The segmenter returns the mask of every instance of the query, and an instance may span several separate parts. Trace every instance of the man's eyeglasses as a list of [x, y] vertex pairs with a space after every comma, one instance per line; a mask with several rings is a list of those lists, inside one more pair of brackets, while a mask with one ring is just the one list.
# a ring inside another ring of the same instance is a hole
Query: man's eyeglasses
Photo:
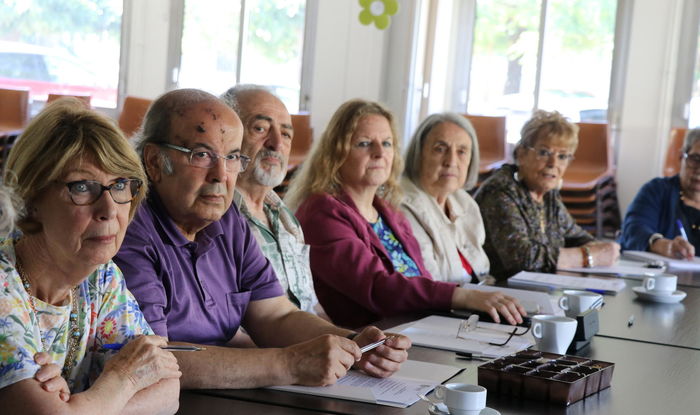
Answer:
[[65, 183], [72, 201], [76, 205], [80, 206], [93, 204], [99, 199], [105, 190], [107, 190], [116, 204], [125, 204], [131, 202], [137, 195], [142, 185], [142, 181], [138, 179], [118, 179], [117, 181], [108, 186], [104, 186], [100, 182], [89, 180], [82, 180]]
[[692, 169], [696, 169], [700, 168], [700, 154], [689, 154], [684, 152], [682, 156], [686, 163], [686, 165]]
[[165, 147], [185, 153], [189, 154], [189, 164], [196, 167], [209, 169], [214, 167], [218, 159], [222, 159], [225, 164], [226, 171], [234, 171], [236, 163], [240, 163], [239, 172], [244, 172], [250, 161], [250, 157], [238, 153], [225, 155], [220, 155], [204, 147], [196, 147], [193, 149], [186, 148], [168, 143], [161, 143], [163, 142], [155, 144]]
[[562, 152], [554, 153], [549, 150], [545, 148], [541, 148], [527, 147], [527, 149], [534, 151], [537, 159], [541, 161], [549, 160], [553, 155], [557, 161], [564, 164], [567, 164], [574, 160], [574, 155], [569, 153]]

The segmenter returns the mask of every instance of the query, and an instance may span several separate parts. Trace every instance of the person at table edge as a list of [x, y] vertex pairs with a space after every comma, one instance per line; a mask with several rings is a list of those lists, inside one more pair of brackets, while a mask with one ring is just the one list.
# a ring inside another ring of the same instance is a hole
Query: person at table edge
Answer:
[[566, 169], [573, 158], [578, 144], [578, 126], [570, 122], [557, 112], [538, 110], [523, 126], [520, 139], [513, 152], [514, 164], [506, 164], [493, 173], [480, 187], [475, 197], [480, 209], [486, 230], [485, 249], [489, 257], [492, 275], [502, 281], [520, 271], [553, 272], [562, 267], [577, 267], [606, 266], [614, 264], [619, 256], [619, 245], [614, 242], [599, 242], [577, 224], [567, 210], [561, 199], [559, 191]]
[[700, 245], [700, 128], [687, 131], [680, 155], [681, 161], [679, 174], [670, 177], [656, 178], [646, 183], [640, 190], [629, 207], [622, 226], [620, 241], [623, 250], [650, 251], [668, 257], [689, 259], [694, 257]]

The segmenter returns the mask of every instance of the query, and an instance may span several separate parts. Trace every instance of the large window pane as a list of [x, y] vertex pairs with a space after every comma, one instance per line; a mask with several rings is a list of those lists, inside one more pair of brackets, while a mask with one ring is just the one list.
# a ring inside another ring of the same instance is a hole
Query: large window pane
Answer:
[[[299, 107], [300, 85], [304, 27], [305, 0], [249, 0], [245, 2], [246, 11], [241, 11], [241, 1], [188, 0], [185, 7], [179, 86], [203, 89], [218, 95], [238, 82], [262, 84], [271, 87], [281, 98], [291, 113], [297, 112]], [[244, 30], [240, 26], [240, 15], [245, 12]], [[243, 42], [239, 41], [239, 36], [243, 36]], [[238, 72], [240, 56], [240, 75]], [[238, 49], [241, 42], [242, 50]]]
[[117, 101], [117, 89], [119, 78], [120, 32], [122, 13], [122, 0], [83, 0], [79, 2], [66, 2], [54, 0], [27, 0], [23, 1], [7, 1], [0, 3], [0, 88], [29, 88], [31, 100], [44, 101], [49, 93], [76, 95], [91, 95], [93, 106], [115, 108]]
[[198, 88], [219, 95], [236, 82], [241, 6], [240, 1], [231, 0], [223, 2], [219, 0], [195, 0], [185, 2], [184, 23], [181, 45], [181, 62], [179, 78], [179, 86], [183, 88]]
[[249, 8], [248, 24], [242, 56], [242, 65], [240, 79], [242, 83], [264, 84], [270, 86], [283, 101], [291, 113], [298, 112], [299, 104], [304, 28], [305, 6], [305, 0], [248, 0], [245, 5]]
[[595, 122], [607, 122], [607, 112], [613, 51], [616, 8], [616, 0], [549, 0], [542, 65], [541, 82], [538, 107], [547, 110], [557, 110], [574, 121]]
[[494, 1], [478, 1], [477, 7], [467, 109], [469, 113], [488, 115], [507, 115], [508, 142], [518, 141], [520, 127], [530, 116], [534, 106], [534, 94], [536, 74], [540, 11], [540, 0], [496, 0]]

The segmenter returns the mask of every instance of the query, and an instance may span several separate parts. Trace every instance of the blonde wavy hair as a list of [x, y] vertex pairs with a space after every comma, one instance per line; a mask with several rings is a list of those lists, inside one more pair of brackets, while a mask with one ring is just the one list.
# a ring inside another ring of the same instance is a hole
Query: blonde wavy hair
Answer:
[[399, 176], [403, 167], [397, 131], [393, 114], [380, 103], [359, 99], [354, 99], [343, 103], [333, 115], [326, 129], [320, 138], [314, 144], [313, 148], [298, 173], [293, 179], [284, 201], [292, 211], [296, 211], [300, 204], [311, 195], [325, 192], [334, 195], [340, 194], [343, 184], [339, 171], [345, 162], [351, 149], [351, 141], [361, 118], [368, 115], [380, 115], [388, 120], [392, 134], [392, 147], [394, 151], [393, 161], [389, 178], [378, 190], [377, 194], [394, 207], [399, 206], [401, 199], [401, 191], [399, 183]]
[[110, 174], [141, 180], [142, 185], [138, 194], [131, 203], [129, 215], [130, 220], [147, 192], [147, 178], [138, 156], [127, 140], [111, 119], [94, 111], [85, 108], [84, 104], [76, 98], [61, 98], [48, 106], [32, 120], [11, 149], [4, 172], [4, 181], [7, 186], [11, 187], [25, 208], [18, 218], [17, 225], [24, 233], [40, 233], [42, 224], [32, 218], [31, 208], [41, 194], [51, 185], [62, 178], [72, 166], [84, 160], [90, 160], [101, 169]]

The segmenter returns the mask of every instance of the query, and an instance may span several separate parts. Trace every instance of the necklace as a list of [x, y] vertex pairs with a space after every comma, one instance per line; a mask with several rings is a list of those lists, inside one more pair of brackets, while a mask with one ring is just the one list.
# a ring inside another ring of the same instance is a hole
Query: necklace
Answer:
[[[69, 317], [68, 340], [66, 357], [62, 371], [62, 376], [67, 380], [72, 370], [76, 363], [77, 350], [79, 346], [79, 341], [82, 335], [78, 322], [78, 302], [77, 287], [73, 287], [69, 294], [71, 306]], [[30, 281], [18, 255], [16, 261], [16, 268], [25, 289], [28, 295], [30, 307], [34, 315], [34, 319], [39, 329], [41, 344], [42, 342], [43, 351], [48, 352], [49, 348], [45, 341], [40, 325], [37, 311], [32, 293]]]

